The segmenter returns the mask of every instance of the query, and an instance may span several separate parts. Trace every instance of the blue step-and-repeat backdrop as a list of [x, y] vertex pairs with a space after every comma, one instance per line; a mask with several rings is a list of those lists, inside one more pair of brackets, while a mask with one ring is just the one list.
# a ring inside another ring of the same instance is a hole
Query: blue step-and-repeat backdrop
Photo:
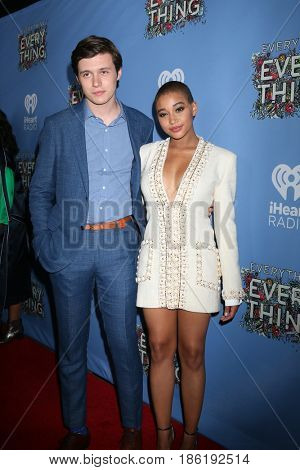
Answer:
[[[199, 431], [230, 449], [296, 449], [300, 445], [299, 407], [300, 385], [300, 267], [299, 244], [300, 222], [300, 156], [299, 152], [300, 120], [300, 2], [295, 0], [254, 0], [248, 2], [237, 0], [117, 0], [43, 0], [0, 21], [1, 40], [0, 45], [1, 75], [0, 104], [13, 126], [20, 149], [18, 164], [26, 190], [34, 169], [34, 152], [45, 117], [78, 101], [81, 96], [70, 66], [71, 52], [79, 40], [91, 34], [106, 36], [116, 43], [123, 55], [124, 67], [118, 95], [121, 100], [151, 116], [153, 98], [159, 86], [169, 80], [181, 80], [189, 85], [199, 106], [199, 112], [195, 122], [197, 133], [216, 144], [234, 151], [238, 156], [238, 180], [236, 210], [242, 275], [246, 297], [235, 321], [221, 328], [217, 316], [211, 321], [206, 350], [207, 384], [203, 413], [199, 425]], [[48, 291], [46, 273], [35, 268], [32, 275], [33, 297], [24, 304], [24, 319], [26, 334], [53, 348], [54, 343], [50, 295]], [[93, 307], [87, 364], [92, 371], [111, 381], [111, 374], [96, 315]], [[145, 335], [138, 325], [139, 342], [145, 373], [144, 399], [148, 401], [146, 376], [148, 364]], [[172, 416], [182, 420], [177, 385]]]

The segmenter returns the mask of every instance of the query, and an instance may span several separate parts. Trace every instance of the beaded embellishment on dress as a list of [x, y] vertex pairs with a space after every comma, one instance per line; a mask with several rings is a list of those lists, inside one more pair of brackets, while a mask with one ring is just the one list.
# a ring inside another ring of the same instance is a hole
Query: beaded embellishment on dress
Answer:
[[159, 145], [152, 162], [149, 174], [150, 189], [158, 209], [159, 225], [160, 261], [160, 282], [159, 287], [160, 303], [160, 307], [166, 307], [170, 309], [184, 308], [185, 304], [186, 274], [187, 243], [185, 230], [186, 226], [187, 208], [197, 181], [201, 176], [207, 162], [212, 145], [200, 137], [197, 147], [192, 158], [183, 175], [176, 194], [174, 201], [170, 203], [167, 196], [163, 182], [163, 168], [167, 155], [170, 138], [164, 141]]

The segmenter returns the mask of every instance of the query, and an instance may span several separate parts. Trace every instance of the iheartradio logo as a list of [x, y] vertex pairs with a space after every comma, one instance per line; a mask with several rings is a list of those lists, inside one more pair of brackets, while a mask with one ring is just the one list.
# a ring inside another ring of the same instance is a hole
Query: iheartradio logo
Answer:
[[28, 114], [33, 114], [36, 108], [37, 104], [38, 101], [37, 96], [34, 92], [32, 95], [26, 95], [24, 101], [25, 108]]
[[295, 166], [292, 170], [287, 164], [278, 164], [274, 169], [272, 173], [272, 181], [274, 186], [285, 201], [287, 198], [289, 188], [294, 188], [294, 201], [298, 200], [300, 196], [300, 165]]
[[158, 88], [159, 88], [166, 83], [170, 81], [178, 81], [184, 83], [184, 78], [185, 78], [183, 70], [179, 68], [176, 68], [171, 72], [167, 70], [161, 72], [158, 79]]

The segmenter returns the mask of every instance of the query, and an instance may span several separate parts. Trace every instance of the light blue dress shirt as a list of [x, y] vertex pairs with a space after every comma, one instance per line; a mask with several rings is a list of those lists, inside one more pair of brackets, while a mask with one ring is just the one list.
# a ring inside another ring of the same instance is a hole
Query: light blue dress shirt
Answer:
[[87, 158], [89, 181], [89, 207], [87, 223], [95, 223], [106, 221], [116, 220], [132, 214], [132, 204], [130, 183], [131, 179], [132, 162], [134, 157], [125, 114], [121, 103], [119, 103], [121, 110], [119, 116], [108, 125], [103, 122], [101, 118], [95, 117], [85, 101], [85, 131]]

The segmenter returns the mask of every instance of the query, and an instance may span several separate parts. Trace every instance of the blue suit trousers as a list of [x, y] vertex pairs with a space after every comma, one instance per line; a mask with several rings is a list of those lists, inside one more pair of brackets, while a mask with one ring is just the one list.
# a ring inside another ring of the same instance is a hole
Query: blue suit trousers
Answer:
[[[80, 428], [86, 424], [86, 394], [87, 348], [89, 332], [91, 303], [94, 290], [101, 316], [110, 352], [117, 389], [123, 426], [137, 429], [141, 428], [142, 392], [142, 368], [138, 350], [136, 330], [136, 262], [140, 239], [139, 232], [134, 221], [129, 221], [124, 229], [117, 228], [97, 231], [85, 231], [83, 246], [79, 247], [69, 265], [60, 271], [50, 274], [56, 308], [59, 340], [59, 371], [61, 386], [63, 416], [66, 427], [74, 429]], [[101, 397], [99, 397], [99, 406], [101, 406]]]

